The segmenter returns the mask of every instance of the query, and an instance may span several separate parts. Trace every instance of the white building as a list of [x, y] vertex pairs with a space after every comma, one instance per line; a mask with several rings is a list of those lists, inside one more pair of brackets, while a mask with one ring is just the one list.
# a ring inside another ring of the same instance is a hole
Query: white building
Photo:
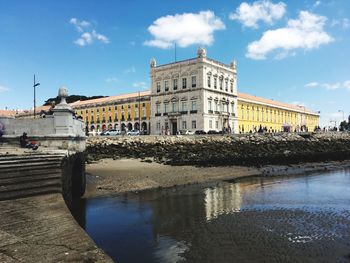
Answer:
[[207, 132], [210, 130], [220, 131], [225, 130], [234, 133], [238, 133], [237, 108], [237, 82], [236, 63], [234, 61], [229, 65], [207, 58], [205, 49], [199, 48], [197, 54], [197, 58], [190, 59], [163, 65], [157, 66], [154, 58], [151, 62], [151, 134], [157, 135], [169, 131], [170, 134], [175, 134], [180, 130], [203, 130]]

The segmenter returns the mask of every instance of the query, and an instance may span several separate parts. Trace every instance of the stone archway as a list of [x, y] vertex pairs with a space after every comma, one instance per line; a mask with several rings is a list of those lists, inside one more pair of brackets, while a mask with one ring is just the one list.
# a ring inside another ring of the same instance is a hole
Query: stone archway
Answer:
[[100, 125], [97, 125], [96, 129], [99, 133], [100, 129]]
[[113, 129], [113, 125], [111, 124], [109, 124], [108, 127], [108, 129]]
[[96, 130], [95, 129], [95, 126], [93, 124], [90, 129], [92, 131]]
[[134, 125], [134, 129], [136, 130], [140, 130], [140, 125], [137, 121]]
[[141, 129], [143, 132], [147, 132], [147, 123], [146, 122], [142, 122], [141, 127]]
[[104, 131], [108, 128], [107, 127], [104, 123], [102, 126], [102, 131]]
[[125, 131], [126, 130], [126, 126], [125, 123], [122, 123], [121, 126], [121, 131]]
[[119, 126], [117, 122], [115, 125], [114, 123], [114, 129], [118, 129], [118, 125]]
[[132, 126], [133, 128], [132, 123], [128, 123], [127, 127], [129, 132], [131, 129], [132, 131]]

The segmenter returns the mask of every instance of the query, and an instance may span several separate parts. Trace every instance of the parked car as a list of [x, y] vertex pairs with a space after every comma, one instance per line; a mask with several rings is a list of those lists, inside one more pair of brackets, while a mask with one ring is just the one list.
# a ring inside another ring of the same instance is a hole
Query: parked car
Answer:
[[195, 133], [197, 135], [203, 135], [208, 134], [203, 130], [196, 130]]
[[181, 135], [192, 135], [195, 133], [192, 131], [188, 130], [184, 129], [186, 130], [181, 130], [179, 131]]
[[219, 134], [219, 132], [215, 130], [209, 130], [207, 134]]
[[140, 131], [138, 130], [131, 130], [127, 132], [127, 135], [140, 135]]
[[120, 135], [121, 133], [121, 131], [119, 130], [113, 129], [111, 129], [106, 131], [105, 130], [104, 135], [113, 136]]

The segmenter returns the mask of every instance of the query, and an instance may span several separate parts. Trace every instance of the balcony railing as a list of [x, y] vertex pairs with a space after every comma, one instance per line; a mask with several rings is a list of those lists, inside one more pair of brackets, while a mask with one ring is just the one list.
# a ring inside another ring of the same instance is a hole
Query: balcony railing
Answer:
[[184, 115], [188, 113], [188, 111], [180, 111], [180, 114]]
[[161, 116], [161, 113], [155, 113], [156, 118], [157, 116]]
[[190, 114], [194, 114], [197, 113], [197, 110], [192, 110], [191, 109]]
[[213, 114], [213, 110], [208, 110], [209, 115], [210, 114]]

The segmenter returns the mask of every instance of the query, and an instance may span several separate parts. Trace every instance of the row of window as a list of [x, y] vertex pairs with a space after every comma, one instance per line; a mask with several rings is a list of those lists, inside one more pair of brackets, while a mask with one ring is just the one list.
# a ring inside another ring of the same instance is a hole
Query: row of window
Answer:
[[[164, 107], [164, 113], [173, 112], [177, 112], [179, 111], [178, 106], [180, 106], [177, 101], [174, 101], [170, 103], [169, 102], [165, 102], [163, 103]], [[181, 107], [180, 111], [186, 111], [188, 110], [187, 101], [181, 101]], [[195, 100], [191, 100], [191, 106], [190, 110], [192, 111], [196, 111], [197, 109], [197, 101]], [[156, 114], [160, 114], [161, 112], [161, 103], [156, 103]], [[172, 108], [169, 108], [170, 107]]]
[[[184, 129], [192, 128], [190, 129], [195, 129], [197, 128], [197, 124], [196, 120], [192, 120], [191, 123], [191, 127], [188, 127], [187, 122], [188, 121], [182, 121], [181, 124], [181, 129], [186, 130]], [[156, 123], [156, 128], [157, 132], [162, 132], [163, 134], [165, 130], [169, 130], [169, 123], [167, 122], [163, 123], [166, 125], [162, 126], [161, 127], [161, 123], [159, 122]]]
[[[175, 92], [178, 88], [178, 79], [172, 79], [172, 88]], [[169, 91], [170, 87], [170, 80], [164, 80], [164, 90], [165, 92]], [[197, 80], [196, 76], [192, 76], [191, 79], [191, 87], [193, 88], [197, 86]], [[182, 87], [181, 85], [182, 89], [186, 89], [187, 87], [187, 78], [182, 78], [182, 83], [181, 81]], [[157, 92], [161, 92], [161, 82], [158, 81], [156, 84], [156, 86]]]
[[[229, 80], [226, 78], [225, 80], [222, 75], [218, 78], [217, 76], [213, 76], [213, 78], [212, 77], [211, 75], [207, 75], [207, 87], [210, 88], [211, 88], [212, 84], [214, 89], [218, 89], [218, 84], [220, 90], [225, 90], [227, 93], [229, 90]], [[234, 91], [234, 81], [232, 80], [230, 80], [230, 92], [233, 93]], [[213, 79], [213, 81], [211, 80]], [[218, 80], [219, 78], [219, 82]]]
[[[241, 112], [241, 119], [251, 120], [254, 121], [266, 121], [283, 123], [287, 122], [292, 123], [292, 120], [297, 123], [297, 114], [295, 113], [286, 112], [282, 112], [270, 109], [270, 110], [262, 108], [257, 107], [256, 110], [252, 106], [252, 111], [247, 107], [246, 111], [246, 115], [243, 107], [242, 105]], [[313, 117], [307, 116], [308, 115], [304, 116], [304, 121], [306, 118], [306, 121], [310, 118], [312, 121]]]
[[[85, 112], [87, 115], [89, 112], [89, 110], [91, 114], [93, 114], [95, 110], [93, 109], [86, 109]], [[79, 111], [81, 112], [78, 111], [75, 113], [79, 114], [83, 114], [83, 110]], [[108, 113], [112, 111], [112, 107], [108, 107]], [[106, 110], [107, 108], [103, 107], [102, 110], [102, 112], [106, 112]], [[115, 111], [117, 111], [118, 110], [118, 106], [114, 106]], [[143, 108], [147, 106], [146, 105], [145, 103], [142, 103], [142, 106]], [[129, 103], [127, 106], [128, 110], [129, 108], [130, 110], [131, 106]], [[97, 108], [96, 111], [98, 113], [100, 112], [100, 108]], [[124, 109], [124, 105], [121, 105], [121, 109], [123, 110]], [[135, 104], [134, 107], [137, 108], [139, 104]]]
[[[229, 109], [229, 105], [230, 103], [222, 101], [223, 102], [217, 101], [219, 100], [214, 100], [214, 103], [213, 102], [210, 98], [208, 101], [208, 110], [210, 111], [214, 111], [212, 110], [219, 112], [230, 112]], [[231, 102], [231, 113], [235, 113], [235, 106], [234, 102]], [[214, 108], [213, 109], [213, 104], [214, 104]]]

